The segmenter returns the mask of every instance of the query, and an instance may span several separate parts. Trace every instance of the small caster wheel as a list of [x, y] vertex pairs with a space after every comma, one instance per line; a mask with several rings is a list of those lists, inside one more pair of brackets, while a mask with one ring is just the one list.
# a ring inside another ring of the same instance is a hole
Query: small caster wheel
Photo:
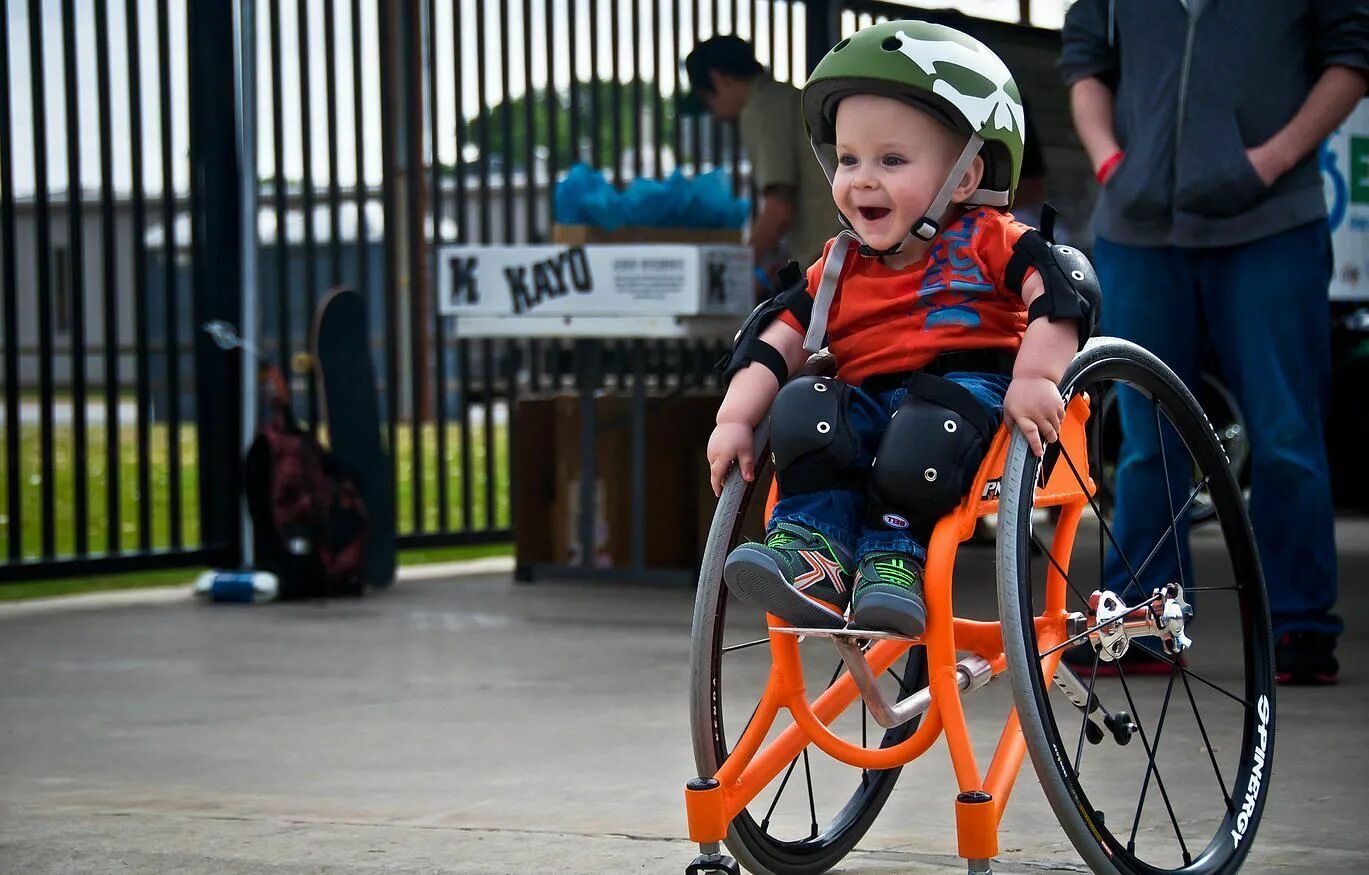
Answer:
[[697, 857], [685, 870], [685, 875], [742, 875], [739, 865], [732, 857], [721, 854], [708, 854]]
[[1096, 745], [1102, 742], [1105, 736], [1103, 730], [1096, 724], [1090, 720], [1085, 725], [1085, 736], [1088, 742], [1092, 745]]
[[1128, 744], [1137, 728], [1127, 711], [1119, 711], [1106, 717], [1104, 722], [1112, 732], [1115, 742], [1120, 745]]

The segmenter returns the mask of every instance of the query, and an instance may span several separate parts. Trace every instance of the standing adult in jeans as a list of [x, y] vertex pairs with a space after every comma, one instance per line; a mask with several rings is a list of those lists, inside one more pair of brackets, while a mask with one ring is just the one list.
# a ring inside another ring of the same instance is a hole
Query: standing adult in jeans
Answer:
[[757, 60], [751, 45], [736, 35], [719, 35], [697, 44], [684, 61], [692, 91], [681, 100], [682, 112], [708, 112], [717, 121], [736, 122], [744, 149], [750, 161], [752, 177], [761, 200], [751, 229], [750, 242], [757, 267], [775, 267], [792, 257], [806, 270], [822, 256], [825, 243], [841, 231], [831, 197], [831, 187], [811, 147], [802, 119], [798, 89], [791, 84], [777, 81]]
[[[1369, 65], [1369, 15], [1363, 2], [1334, 0], [1078, 0], [1066, 15], [1060, 66], [1069, 89], [1074, 122], [1101, 184], [1094, 221], [1094, 260], [1104, 293], [1103, 332], [1133, 340], [1160, 356], [1190, 387], [1197, 385], [1202, 353], [1209, 348], [1244, 413], [1251, 443], [1250, 512], [1269, 592], [1280, 681], [1331, 684], [1339, 671], [1333, 649], [1343, 624], [1333, 612], [1337, 590], [1333, 511], [1324, 436], [1330, 365], [1328, 284], [1333, 263], [1316, 148], [1364, 96]], [[1149, 550], [1170, 523], [1156, 429], [1147, 400], [1126, 392], [1121, 406], [1125, 439], [1118, 465], [1116, 532], [1124, 551]], [[1146, 591], [1188, 563], [1185, 525], [1181, 555], [1140, 583]], [[1190, 487], [1185, 471], [1170, 472], [1173, 492], [1185, 497]]]

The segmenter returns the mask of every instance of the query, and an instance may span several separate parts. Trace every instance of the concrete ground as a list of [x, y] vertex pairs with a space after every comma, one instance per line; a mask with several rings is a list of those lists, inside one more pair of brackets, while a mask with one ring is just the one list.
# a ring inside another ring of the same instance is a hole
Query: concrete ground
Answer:
[[[242, 607], [195, 604], [188, 597], [105, 603], [98, 609], [0, 610], [0, 872], [352, 873], [383, 872], [504, 873], [680, 873], [697, 851], [685, 839], [682, 784], [694, 774], [688, 726], [687, 682], [692, 590], [578, 583], [514, 585], [508, 572], [486, 572], [443, 580], [405, 581], [392, 592], [358, 601]], [[1369, 519], [1340, 522], [1342, 609], [1350, 630], [1341, 642], [1342, 684], [1334, 689], [1282, 689], [1272, 794], [1246, 872], [1362, 872], [1369, 869], [1367, 726], [1369, 722]], [[963, 872], [952, 830], [952, 778], [940, 743], [906, 772], [870, 835], [836, 872]], [[995, 872], [1083, 871], [1026, 765], [1005, 818]], [[970, 701], [971, 730], [992, 746], [1009, 699], [1006, 683], [995, 683]], [[965, 595], [992, 605], [991, 556], [986, 548], [970, 548]], [[1176, 778], [1173, 794], [1182, 802], [1186, 785]]]

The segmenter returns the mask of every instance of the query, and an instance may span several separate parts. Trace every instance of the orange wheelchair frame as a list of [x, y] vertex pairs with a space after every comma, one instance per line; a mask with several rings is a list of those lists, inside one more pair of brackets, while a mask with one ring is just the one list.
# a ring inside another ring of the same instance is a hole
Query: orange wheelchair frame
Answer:
[[[956, 654], [965, 652], [983, 658], [994, 677], [1007, 668], [1000, 622], [958, 618], [953, 613], [952, 575], [958, 545], [973, 536], [978, 518], [997, 511], [1010, 430], [1000, 425], [965, 500], [936, 524], [929, 543], [924, 582], [928, 621], [922, 638], [874, 640], [864, 656], [871, 672], [878, 677], [912, 646], [925, 645], [930, 698], [919, 726], [910, 736], [888, 748], [861, 747], [837, 736], [827, 726], [862, 695], [849, 669], [812, 702], [808, 699], [800, 656], [797, 630], [786, 630], [784, 621], [767, 614], [772, 663], [765, 689], [752, 722], [714, 775], [690, 782], [685, 792], [690, 841], [716, 848], [727, 836], [729, 823], [810, 743], [837, 760], [862, 769], [881, 770], [903, 766], [921, 755], [944, 734], [958, 786], [955, 808], [959, 855], [973, 864], [986, 863], [998, 854], [998, 827], [1026, 752], [1015, 707], [1009, 714], [987, 773], [979, 771], [960, 694], [988, 682], [988, 670], [977, 676], [966, 671]], [[1069, 558], [1080, 518], [1096, 488], [1084, 461], [1075, 472], [1057, 464], [1035, 496], [1034, 507], [1060, 508], [1050, 552], [1054, 558], [1047, 576], [1044, 612], [1034, 618], [1040, 652], [1046, 653], [1066, 640], [1066, 593]], [[1059, 437], [1068, 458], [1087, 461], [1085, 426], [1089, 416], [1089, 397], [1082, 393], [1070, 400]], [[789, 710], [794, 722], [767, 746], [761, 747], [781, 709]], [[1062, 653], [1057, 649], [1041, 660], [1044, 677], [1053, 676]], [[777, 498], [773, 483], [765, 509], [768, 516]]]

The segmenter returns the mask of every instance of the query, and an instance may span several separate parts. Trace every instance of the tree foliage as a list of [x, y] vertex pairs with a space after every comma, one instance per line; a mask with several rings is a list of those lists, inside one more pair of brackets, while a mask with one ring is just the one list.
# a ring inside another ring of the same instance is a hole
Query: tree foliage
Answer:
[[[532, 104], [532, 144], [535, 151], [546, 150], [553, 152], [556, 166], [563, 169], [578, 160], [589, 160], [596, 167], [610, 167], [613, 163], [616, 124], [621, 151], [630, 152], [638, 125], [644, 153], [652, 150], [656, 100], [660, 99], [659, 140], [665, 146], [672, 144], [677, 121], [672, 98], [662, 95], [651, 81], [638, 79], [622, 83], [602, 81], [576, 83], [574, 118], [570, 90], [558, 90], [551, 94], [544, 88], [492, 106], [484, 116], [462, 121], [461, 141], [484, 151], [492, 162], [503, 164], [506, 155], [514, 168], [525, 168], [527, 161], [528, 134], [527, 115], [529, 98]], [[573, 129], [579, 141], [577, 149], [571, 142]]]

